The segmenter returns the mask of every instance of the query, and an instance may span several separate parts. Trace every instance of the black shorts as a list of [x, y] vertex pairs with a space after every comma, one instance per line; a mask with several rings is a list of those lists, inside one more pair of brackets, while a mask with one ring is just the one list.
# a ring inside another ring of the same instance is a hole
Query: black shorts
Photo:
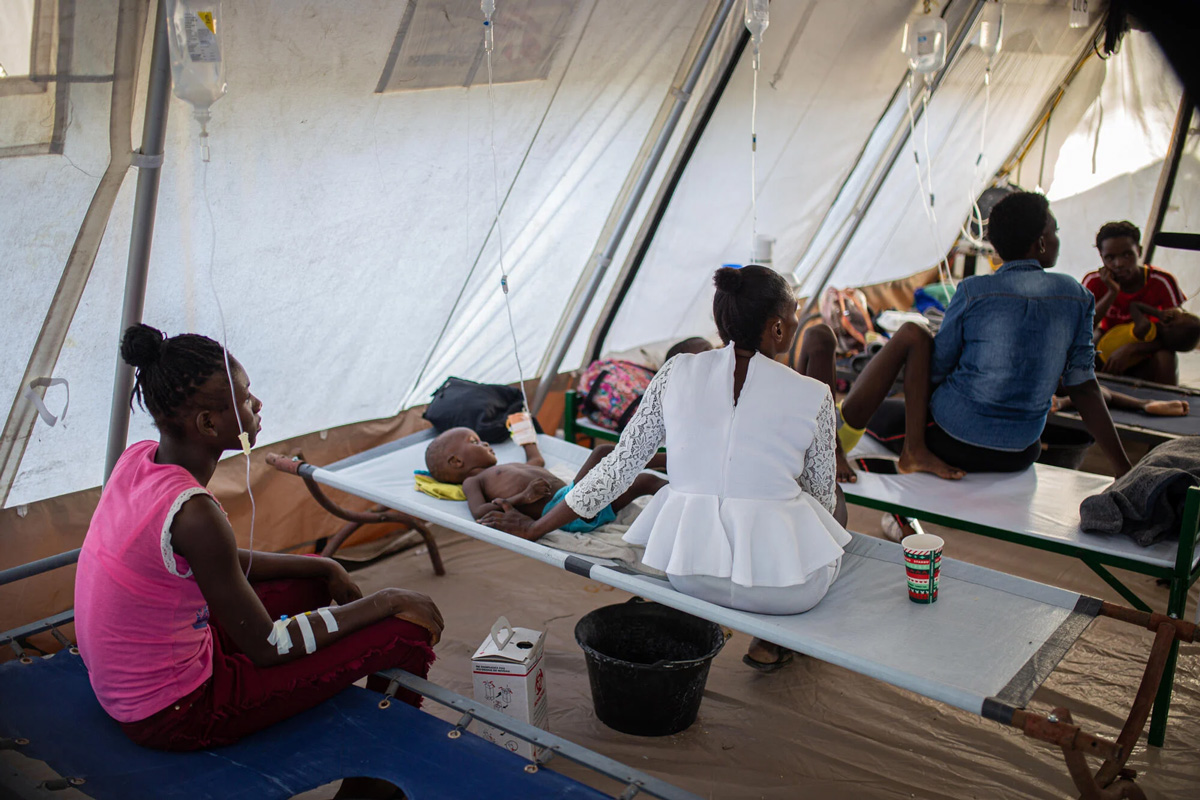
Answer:
[[[1005, 451], [972, 445], [955, 438], [931, 420], [926, 427], [926, 444], [930, 452], [951, 466], [969, 472], [1017, 472], [1025, 469], [1035, 462], [1042, 452], [1041, 441], [1036, 441], [1022, 451]], [[903, 400], [892, 398], [885, 401], [868, 422], [866, 433], [896, 454], [902, 452], [905, 436], [905, 406]]]

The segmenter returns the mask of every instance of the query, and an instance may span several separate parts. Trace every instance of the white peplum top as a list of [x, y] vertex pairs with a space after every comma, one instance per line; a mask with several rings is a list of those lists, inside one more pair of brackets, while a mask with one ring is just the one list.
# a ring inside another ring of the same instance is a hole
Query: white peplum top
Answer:
[[758, 353], [751, 360], [737, 406], [733, 403], [734, 348], [730, 345], [715, 351], [674, 356], [655, 376], [616, 448], [567, 494], [566, 502], [580, 517], [592, 517], [626, 490], [662, 444], [667, 447], [669, 485], [658, 492], [625, 535], [625, 541], [646, 546], [643, 563], [671, 574], [730, 578], [738, 585], [775, 587], [802, 584], [813, 571], [839, 560], [851, 537], [835, 519], [835, 413], [828, 387]]

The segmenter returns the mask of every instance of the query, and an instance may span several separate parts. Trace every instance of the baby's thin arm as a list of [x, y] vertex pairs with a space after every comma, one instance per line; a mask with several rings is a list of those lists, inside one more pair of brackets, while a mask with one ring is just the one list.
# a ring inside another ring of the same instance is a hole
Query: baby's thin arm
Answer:
[[523, 446], [526, 458], [526, 463], [534, 466], [545, 467], [545, 460], [535, 442]]
[[473, 518], [477, 520], [491, 511], [499, 510], [499, 506], [487, 500], [483, 487], [482, 474], [467, 478], [462, 486], [465, 495]]

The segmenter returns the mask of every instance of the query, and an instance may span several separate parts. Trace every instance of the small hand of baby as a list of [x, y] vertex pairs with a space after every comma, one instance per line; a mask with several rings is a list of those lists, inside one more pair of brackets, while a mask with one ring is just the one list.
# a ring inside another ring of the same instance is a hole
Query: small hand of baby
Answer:
[[537, 444], [537, 435], [530, 414], [526, 412], [511, 414], [507, 419], [507, 426], [514, 442], [520, 445]]
[[543, 478], [537, 478], [530, 482], [524, 490], [516, 496], [508, 498], [503, 502], [511, 506], [524, 505], [536, 502], [552, 495], [552, 490], [549, 481]]

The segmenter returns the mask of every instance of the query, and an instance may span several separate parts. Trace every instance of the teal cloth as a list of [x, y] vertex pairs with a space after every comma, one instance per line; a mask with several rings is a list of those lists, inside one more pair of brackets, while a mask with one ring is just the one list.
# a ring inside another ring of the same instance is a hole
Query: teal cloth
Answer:
[[[611, 505], [608, 505], [590, 519], [579, 518], [559, 528], [564, 531], [578, 533], [588, 533], [603, 525], [613, 522], [616, 518], [616, 514]], [[553, 508], [564, 501], [566, 495], [574, 486], [573, 481], [556, 492], [543, 508], [543, 515], [547, 514]]]

